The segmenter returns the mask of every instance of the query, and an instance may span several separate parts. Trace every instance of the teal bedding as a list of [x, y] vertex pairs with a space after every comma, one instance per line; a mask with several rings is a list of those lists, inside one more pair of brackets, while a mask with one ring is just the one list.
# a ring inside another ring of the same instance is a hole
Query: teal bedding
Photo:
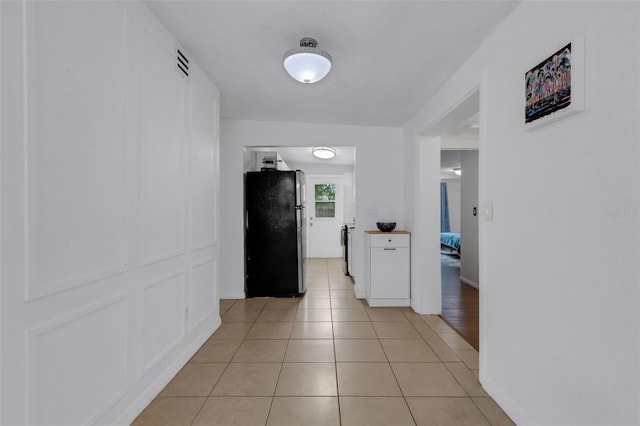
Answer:
[[449, 232], [447, 233], [441, 233], [441, 244], [449, 248], [450, 248], [460, 254], [460, 233], [453, 233]]

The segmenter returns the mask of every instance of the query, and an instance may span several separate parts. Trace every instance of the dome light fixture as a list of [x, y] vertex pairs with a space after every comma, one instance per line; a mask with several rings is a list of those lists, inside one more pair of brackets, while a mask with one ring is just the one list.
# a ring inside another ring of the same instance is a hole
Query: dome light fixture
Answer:
[[320, 159], [330, 159], [336, 156], [336, 149], [328, 147], [315, 147], [311, 149], [314, 156]]
[[291, 49], [284, 54], [283, 63], [285, 69], [291, 77], [300, 82], [307, 84], [315, 83], [323, 79], [329, 72], [332, 66], [332, 57], [326, 52], [317, 48], [317, 41], [309, 37], [305, 37], [300, 40], [299, 47]]

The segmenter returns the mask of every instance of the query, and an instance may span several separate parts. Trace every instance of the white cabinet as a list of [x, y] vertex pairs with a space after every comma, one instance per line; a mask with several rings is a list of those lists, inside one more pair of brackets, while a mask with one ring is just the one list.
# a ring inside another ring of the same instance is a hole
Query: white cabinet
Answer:
[[405, 231], [384, 232], [376, 231], [365, 231], [365, 292], [369, 306], [410, 306], [410, 233]]

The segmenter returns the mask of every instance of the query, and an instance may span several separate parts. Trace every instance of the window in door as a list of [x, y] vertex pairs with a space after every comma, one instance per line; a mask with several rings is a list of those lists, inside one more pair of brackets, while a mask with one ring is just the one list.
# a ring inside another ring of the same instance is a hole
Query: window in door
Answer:
[[335, 204], [336, 184], [315, 184], [315, 212], [316, 218], [335, 218], [336, 211], [335, 210]]

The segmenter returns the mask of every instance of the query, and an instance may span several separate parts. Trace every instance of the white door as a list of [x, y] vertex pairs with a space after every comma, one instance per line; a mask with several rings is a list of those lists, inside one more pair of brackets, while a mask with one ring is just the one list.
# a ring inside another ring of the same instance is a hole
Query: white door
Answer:
[[343, 223], [343, 183], [342, 176], [327, 176], [309, 175], [307, 179], [306, 191], [307, 229], [307, 250], [309, 258], [342, 258], [342, 248], [340, 238], [341, 227]]

